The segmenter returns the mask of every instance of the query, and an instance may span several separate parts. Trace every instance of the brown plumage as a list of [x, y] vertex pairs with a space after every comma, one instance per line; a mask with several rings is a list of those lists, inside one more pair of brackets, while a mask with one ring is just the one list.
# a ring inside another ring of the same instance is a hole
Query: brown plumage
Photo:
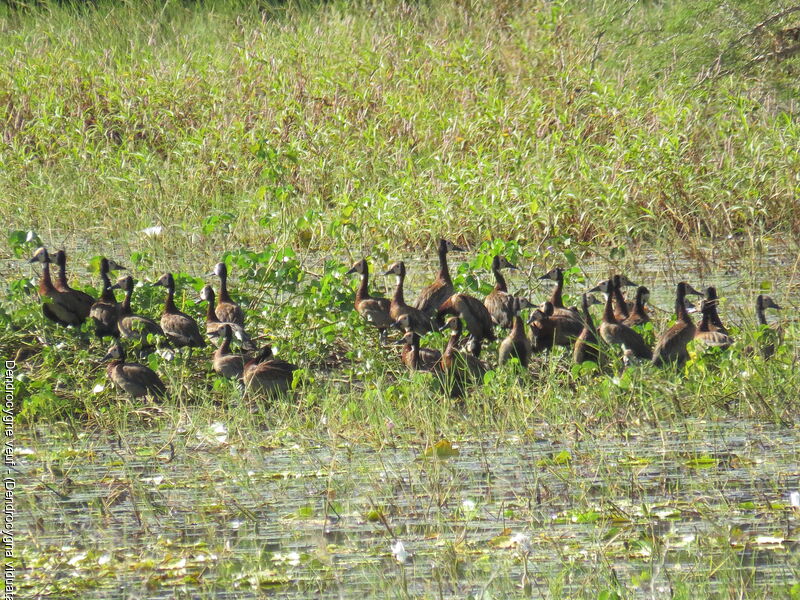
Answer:
[[224, 262], [216, 263], [213, 274], [220, 278], [220, 289], [215, 310], [217, 318], [221, 322], [229, 322], [244, 328], [245, 318], [244, 312], [240, 306], [232, 300], [229, 294], [227, 283], [228, 273], [226, 264]]
[[408, 322], [414, 332], [421, 336], [428, 332], [432, 331], [432, 323], [430, 317], [420, 310], [407, 305], [404, 299], [404, 282], [406, 275], [406, 269], [403, 260], [393, 264], [384, 274], [389, 275], [394, 274], [397, 278], [396, 288], [390, 303], [389, 314], [392, 320], [397, 321], [402, 315], [408, 315]]
[[437, 276], [433, 283], [422, 290], [413, 307], [419, 309], [431, 318], [436, 315], [440, 306], [454, 294], [454, 290], [447, 260], [447, 253], [451, 251], [463, 251], [461, 248], [446, 240], [440, 238], [438, 247], [439, 269]]
[[708, 305], [709, 314], [708, 321], [708, 326], [710, 331], [718, 331], [728, 336], [728, 331], [722, 322], [718, 314], [719, 300], [715, 286], [708, 286], [705, 291], [705, 300]]
[[550, 349], [554, 346], [569, 346], [581, 333], [583, 326], [582, 321], [569, 310], [569, 316], [563, 312], [557, 313], [551, 301], [546, 301], [541, 308], [531, 313], [528, 322], [531, 328], [531, 339], [533, 351], [540, 352], [546, 349]]
[[[439, 351], [428, 348], [420, 348], [420, 338], [413, 330], [407, 330], [402, 340], [403, 346], [401, 353], [401, 360], [408, 369], [413, 370], [432, 371], [437, 368], [442, 355]], [[406, 316], [401, 318], [408, 318]]]
[[563, 302], [564, 270], [560, 267], [556, 267], [547, 273], [539, 277], [540, 280], [552, 280], [557, 282], [549, 300], [550, 303], [553, 307], [553, 315], [559, 317], [573, 319], [578, 323], [577, 327], [579, 327], [580, 319], [579, 313], [575, 307], [567, 308]]
[[88, 316], [90, 307], [86, 308], [85, 303], [69, 292], [62, 292], [56, 289], [52, 281], [50, 270], [51, 259], [46, 249], [42, 247], [37, 250], [29, 261], [31, 263], [38, 262], [42, 263], [42, 273], [39, 281], [38, 292], [42, 300], [42, 311], [45, 317], [52, 321], [64, 326], [74, 325], [78, 326], [82, 324]]
[[479, 357], [483, 341], [492, 341], [496, 339], [490, 314], [481, 301], [467, 294], [455, 293], [440, 306], [436, 316], [440, 321], [445, 314], [454, 315], [463, 319], [470, 335], [469, 346], [472, 353], [475, 357]]
[[102, 283], [102, 293], [100, 298], [92, 306], [90, 310], [90, 317], [95, 321], [95, 333], [97, 337], [102, 338], [107, 336], [114, 337], [119, 337], [118, 321], [120, 313], [120, 306], [116, 299], [111, 282], [108, 275], [111, 267], [108, 258], [102, 257], [100, 265], [100, 272]]
[[271, 347], [267, 344], [258, 356], [250, 360], [244, 365], [243, 378], [246, 392], [250, 394], [271, 396], [283, 393], [289, 390], [293, 379], [293, 374], [299, 367], [286, 361], [273, 357]]
[[[630, 312], [627, 318], [622, 321], [625, 325], [630, 326], [641, 325], [650, 321], [650, 318], [645, 307], [645, 305], [649, 299], [650, 291], [644, 286], [639, 286], [637, 289], [633, 308]], [[616, 311], [615, 310], [615, 317], [617, 318]]]
[[614, 288], [616, 287], [613, 278], [609, 286], [609, 291], [606, 298], [605, 309], [603, 315], [603, 319], [599, 329], [600, 336], [607, 343], [611, 345], [619, 345], [623, 347], [623, 352], [629, 353], [634, 357], [638, 359], [645, 359], [650, 360], [652, 357], [652, 351], [639, 333], [628, 326], [621, 323], [615, 317], [613, 308]]
[[109, 351], [102, 360], [112, 360], [107, 367], [107, 376], [114, 384], [134, 398], [149, 396], [155, 398], [163, 398], [166, 394], [166, 386], [156, 373], [147, 366], [137, 363], [125, 363], [125, 353], [121, 344], [116, 343]]
[[239, 342], [242, 348], [246, 350], [255, 350], [256, 348], [250, 337], [240, 324], [229, 322], [224, 322], [219, 319], [215, 304], [215, 294], [211, 285], [206, 285], [201, 292], [201, 299], [208, 303], [206, 318], [206, 335], [213, 341], [217, 341], [221, 339], [222, 331], [225, 326], [229, 326], [233, 335]]
[[355, 309], [366, 321], [374, 326], [379, 330], [381, 338], [385, 337], [386, 330], [393, 322], [389, 314], [390, 308], [390, 301], [386, 298], [370, 296], [368, 286], [369, 270], [366, 259], [362, 259], [344, 274], [347, 275], [354, 273], [360, 274], [361, 278], [360, 284], [356, 292], [354, 305]]
[[586, 361], [591, 361], [600, 364], [600, 355], [599, 342], [596, 327], [589, 311], [590, 297], [586, 294], [582, 294], [582, 316], [583, 328], [575, 342], [573, 353], [573, 358], [576, 363], [582, 363]]
[[702, 320], [696, 328], [694, 339], [698, 342], [706, 346], [720, 347], [724, 349], [730, 347], [734, 341], [730, 336], [718, 329], [713, 323], [713, 315], [715, 311], [714, 301], [706, 299], [701, 302]]
[[171, 273], [167, 273], [153, 284], [166, 287], [168, 292], [160, 322], [161, 327], [167, 337], [175, 347], [205, 347], [206, 344], [200, 332], [197, 322], [190, 316], [178, 310], [174, 303], [175, 282]]
[[[614, 313], [615, 317], [618, 321], [622, 321], [628, 317], [635, 307], [635, 302], [625, 299], [621, 292], [621, 288], [626, 287], [635, 287], [638, 285], [633, 282], [623, 274], [613, 276], [609, 279], [602, 281], [587, 293], [601, 292], [606, 300], [609, 294], [614, 294], [612, 283], [618, 277], [618, 289], [614, 299], [617, 304], [614, 308]], [[623, 299], [619, 302], [620, 297]]]
[[511, 330], [507, 337], [501, 342], [498, 352], [498, 362], [502, 365], [512, 358], [517, 358], [522, 366], [527, 368], [529, 363], [532, 349], [532, 345], [526, 334], [524, 323], [519, 313], [521, 306], [519, 300], [515, 298], [512, 307], [514, 314], [512, 321], [513, 323]]
[[117, 326], [121, 337], [125, 339], [145, 341], [146, 343], [148, 335], [164, 336], [164, 333], [160, 325], [150, 318], [139, 315], [133, 313], [131, 306], [131, 300], [135, 282], [133, 278], [129, 275], [119, 279], [113, 287], [124, 290], [126, 295], [119, 309], [119, 317], [117, 322]]
[[445, 389], [450, 396], [455, 398], [463, 396], [468, 385], [481, 382], [483, 377], [487, 370], [486, 366], [474, 356], [468, 353], [458, 351], [457, 347], [461, 336], [462, 328], [461, 319], [457, 317], [450, 317], [442, 329], [450, 328], [451, 332], [446, 348], [440, 360], [438, 373]]
[[[501, 272], [503, 268], [514, 269], [518, 268], [503, 257], [495, 254], [492, 261], [492, 271], [496, 280], [496, 284], [493, 290], [488, 294], [484, 300], [484, 305], [487, 309], [494, 324], [506, 329], [512, 328], [515, 314], [515, 297], [508, 293], [507, 284]], [[520, 307], [524, 308], [531, 305], [525, 299]]]
[[88, 318], [91, 307], [95, 302], [95, 299], [90, 295], [82, 291], [71, 288], [68, 283], [66, 272], [66, 252], [59, 249], [56, 253], [55, 261], [59, 269], [58, 276], [54, 284], [55, 287], [58, 291], [69, 294], [73, 297], [77, 306], [80, 306], [81, 314], [85, 313]]
[[230, 345], [233, 334], [231, 324], [224, 323], [221, 330], [221, 334], [222, 342], [212, 355], [212, 367], [215, 372], [227, 378], [242, 379], [245, 363], [249, 358], [242, 354], [236, 354], [231, 352]]
[[694, 337], [696, 330], [696, 326], [687, 311], [684, 300], [686, 295], [690, 293], [701, 296], [703, 295], [685, 282], [681, 281], [677, 284], [676, 293], [675, 310], [677, 318], [677, 322], [660, 336], [654, 349], [652, 361], [655, 366], [662, 366], [668, 364], [682, 365], [689, 357], [686, 346]]

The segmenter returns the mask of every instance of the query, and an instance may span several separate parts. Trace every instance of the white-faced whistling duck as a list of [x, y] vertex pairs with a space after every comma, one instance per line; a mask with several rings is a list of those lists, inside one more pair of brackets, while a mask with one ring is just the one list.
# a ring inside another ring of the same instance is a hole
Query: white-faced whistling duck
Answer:
[[705, 291], [705, 300], [708, 304], [709, 316], [709, 321], [708, 326], [710, 331], [718, 331], [726, 335], [728, 334], [727, 328], [725, 327], [718, 314], [719, 300], [715, 286], [708, 286]]
[[734, 340], [728, 335], [714, 326], [713, 321], [713, 317], [715, 310], [715, 300], [703, 299], [701, 303], [702, 320], [696, 328], [694, 339], [698, 342], [706, 346], [719, 347], [725, 349], [732, 345]]
[[[453, 315], [464, 319], [469, 334], [468, 347], [470, 351], [475, 357], [479, 357], [484, 339], [492, 342], [496, 339], [490, 314], [482, 302], [475, 298], [466, 294], [456, 293], [440, 305], [437, 314], [437, 320], [441, 321], [445, 314]], [[459, 332], [461, 326], [459, 321]]]
[[231, 322], [224, 322], [219, 319], [218, 312], [215, 308], [215, 294], [211, 285], [205, 285], [201, 292], [201, 299], [208, 303], [206, 318], [206, 333], [208, 337], [214, 341], [220, 340], [222, 335], [223, 328], [227, 325], [229, 325], [233, 335], [239, 342], [243, 349], [251, 351], [257, 349], [250, 337], [241, 325]]
[[220, 278], [220, 291], [217, 299], [216, 314], [220, 322], [226, 322], [236, 324], [243, 328], [245, 321], [245, 316], [241, 307], [232, 300], [229, 294], [227, 286], [227, 280], [228, 276], [227, 267], [224, 262], [218, 262], [215, 267], [212, 273]]
[[[111, 263], [107, 258], [103, 257], [100, 263], [100, 273], [103, 287], [101, 295], [97, 302], [92, 305], [90, 312], [90, 317], [95, 321], [95, 333], [98, 338], [102, 338], [107, 336], [114, 337], [119, 337], [118, 321], [120, 313], [120, 306], [116, 299], [110, 279], [108, 274], [111, 269]], [[121, 269], [125, 269], [114, 263], [113, 266]]]
[[645, 286], [639, 286], [637, 289], [633, 308], [630, 312], [627, 318], [622, 321], [625, 325], [630, 326], [641, 325], [650, 321], [650, 318], [645, 306], [649, 298], [650, 292]]
[[619, 345], [623, 347], [623, 352], [628, 353], [637, 359], [651, 360], [652, 356], [652, 351], [639, 333], [630, 327], [619, 322], [615, 317], [613, 308], [614, 290], [616, 286], [613, 277], [609, 284], [609, 288], [606, 299], [602, 322], [599, 329], [600, 336], [607, 343], [611, 345]]
[[462, 328], [461, 319], [457, 317], [450, 317], [441, 330], [450, 329], [451, 333], [445, 350], [439, 363], [440, 366], [438, 372], [444, 386], [451, 397], [460, 397], [464, 395], [467, 386], [471, 383], [481, 382], [483, 377], [487, 370], [486, 366], [476, 357], [468, 353], [458, 351], [457, 347], [461, 336]]
[[178, 310], [174, 303], [175, 282], [172, 273], [166, 273], [152, 285], [159, 285], [167, 288], [167, 296], [160, 322], [161, 327], [167, 337], [175, 347], [205, 347], [206, 343], [200, 333], [197, 322], [190, 316]]
[[164, 333], [160, 325], [150, 318], [132, 313], [131, 302], [135, 282], [132, 276], [128, 275], [119, 279], [112, 288], [125, 290], [125, 298], [120, 306], [117, 327], [122, 338], [133, 340], [147, 341], [148, 335], [160, 336], [164, 337]]
[[515, 304], [515, 297], [508, 293], [507, 283], [501, 272], [501, 268], [516, 269], [517, 267], [511, 263], [504, 257], [495, 254], [492, 261], [492, 271], [496, 280], [496, 284], [493, 290], [488, 294], [484, 300], [484, 305], [488, 310], [493, 322], [502, 328], [508, 329], [512, 327], [517, 308], [522, 309], [529, 307], [530, 303], [523, 299]]
[[42, 263], [42, 273], [39, 281], [38, 292], [42, 300], [42, 311], [45, 317], [52, 321], [64, 326], [73, 325], [77, 326], [82, 324], [88, 316], [90, 306], [86, 308], [84, 302], [69, 292], [58, 291], [53, 284], [50, 271], [51, 260], [46, 248], [42, 247], [35, 251], [34, 256], [28, 261], [31, 263], [38, 262]]
[[583, 328], [583, 324], [578, 315], [567, 309], [557, 313], [551, 301], [544, 302], [542, 309], [533, 310], [527, 322], [531, 327], [531, 335], [532, 347], [535, 352], [540, 352], [546, 349], [550, 349], [554, 346], [570, 346], [575, 339], [579, 336]]
[[563, 302], [564, 270], [560, 267], [555, 267], [547, 273], [539, 277], [540, 280], [552, 280], [557, 282], [549, 300], [553, 307], [553, 315], [574, 319], [579, 322], [579, 313], [575, 307], [569, 308], [565, 307]]
[[379, 330], [381, 339], [385, 337], [387, 328], [391, 326], [393, 321], [390, 316], [390, 300], [380, 297], [374, 297], [370, 295], [368, 287], [369, 269], [366, 259], [361, 259], [350, 269], [344, 275], [349, 275], [353, 273], [357, 273], [361, 276], [361, 280], [356, 292], [354, 305], [355, 309], [366, 321], [374, 326]]
[[249, 359], [242, 354], [231, 353], [230, 346], [233, 334], [231, 324], [223, 323], [221, 332], [222, 342], [212, 355], [212, 365], [215, 372], [227, 378], [241, 379], [243, 376], [245, 362]]
[[293, 374], [299, 367], [280, 359], [274, 358], [271, 347], [267, 344], [258, 355], [244, 365], [243, 379], [246, 391], [251, 394], [269, 396], [283, 393], [289, 390], [293, 379]]
[[[635, 301], [625, 300], [621, 290], [624, 287], [637, 287], [637, 284], [632, 281], [625, 275], [621, 274], [608, 279], [601, 282], [587, 292], [591, 294], [600, 291], [603, 295], [605, 301], [614, 288], [611, 284], [613, 283], [614, 277], [619, 277], [619, 295], [623, 297], [623, 302], [617, 305], [614, 310], [615, 317], [619, 322], [628, 317], [630, 313], [635, 308]], [[624, 303], [624, 308], [620, 305]]]
[[95, 299], [90, 295], [82, 291], [71, 288], [68, 283], [66, 272], [66, 252], [59, 249], [56, 253], [56, 263], [59, 268], [58, 276], [54, 284], [55, 288], [61, 292], [67, 293], [74, 297], [76, 302], [81, 306], [81, 310], [88, 316], [91, 306], [95, 303]]
[[778, 322], [768, 326], [765, 313], [765, 310], [771, 308], [775, 310], [781, 310], [783, 309], [768, 296], [762, 295], [758, 295], [756, 301], [756, 313], [758, 326], [762, 329], [759, 338], [759, 349], [761, 354], [764, 359], [768, 359], [774, 354], [776, 345], [780, 345], [783, 340], [783, 328]]
[[404, 298], [404, 282], [406, 275], [406, 269], [403, 260], [393, 264], [383, 275], [389, 275], [394, 274], [397, 278], [396, 288], [390, 303], [390, 308], [389, 313], [392, 320], [397, 321], [402, 315], [408, 315], [411, 328], [419, 335], [423, 335], [428, 332], [432, 331], [432, 322], [428, 315], [421, 311], [406, 304]]
[[420, 310], [426, 314], [431, 318], [435, 316], [440, 306], [454, 294], [454, 289], [448, 266], [447, 257], [447, 253], [451, 251], [458, 252], [464, 251], [463, 249], [444, 239], [440, 239], [438, 247], [439, 269], [437, 276], [433, 283], [422, 290], [414, 305], [414, 307]]
[[134, 398], [149, 396], [160, 399], [166, 395], [166, 386], [156, 373], [147, 366], [137, 363], [125, 363], [125, 353], [121, 344], [115, 343], [102, 360], [112, 360], [107, 367], [107, 376], [114, 384]]
[[686, 346], [694, 338], [696, 327], [686, 308], [684, 300], [687, 294], [704, 295], [697, 291], [690, 285], [682, 281], [677, 284], [676, 293], [675, 310], [677, 318], [677, 322], [660, 336], [654, 349], [652, 362], [655, 366], [662, 366], [668, 364], [682, 365], [689, 357]]
[[[407, 330], [401, 342], [403, 345], [401, 352], [401, 360], [406, 367], [410, 370], [432, 371], [437, 368], [442, 355], [438, 350], [420, 347], [420, 337], [412, 330]], [[407, 315], [403, 315], [400, 320], [407, 319]]]
[[598, 364], [600, 363], [600, 353], [598, 336], [596, 327], [589, 311], [590, 301], [595, 298], [585, 293], [582, 296], [582, 314], [583, 328], [576, 341], [573, 350], [573, 358], [576, 363], [582, 363], [586, 361], [592, 361]]
[[501, 342], [498, 352], [498, 360], [500, 365], [504, 364], [510, 359], [516, 357], [522, 366], [527, 368], [529, 363], [532, 349], [532, 345], [526, 334], [524, 323], [519, 313], [522, 309], [520, 299], [512, 296], [512, 309], [514, 313], [511, 330], [507, 337]]

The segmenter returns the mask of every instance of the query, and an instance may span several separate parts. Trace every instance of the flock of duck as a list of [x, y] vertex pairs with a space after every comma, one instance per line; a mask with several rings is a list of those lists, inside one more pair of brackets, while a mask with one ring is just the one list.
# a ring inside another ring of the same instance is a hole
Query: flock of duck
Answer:
[[[527, 299], [510, 293], [502, 270], [517, 268], [501, 255], [491, 261], [496, 285], [484, 300], [455, 291], [448, 267], [447, 253], [462, 250], [443, 238], [438, 245], [439, 271], [433, 283], [423, 289], [413, 306], [406, 303], [404, 295], [405, 262], [394, 263], [384, 274], [397, 276], [396, 290], [390, 299], [369, 294], [369, 268], [366, 259], [359, 260], [347, 273], [361, 275], [353, 307], [378, 332], [383, 342], [392, 328], [402, 330], [400, 359], [409, 369], [434, 373], [452, 397], [462, 396], [469, 385], [479, 383], [489, 367], [480, 357], [484, 343], [496, 340], [496, 327], [509, 332], [499, 345], [498, 361], [501, 365], [514, 358], [526, 369], [533, 354], [558, 346], [572, 347], [574, 361], [606, 365], [618, 346], [624, 365], [648, 361], [657, 366], [680, 366], [690, 358], [687, 347], [691, 341], [727, 349], [734, 341], [718, 315], [718, 297], [714, 286], [701, 293], [682, 280], [675, 290], [675, 324], [662, 332], [651, 349], [642, 334], [641, 326], [651, 321], [648, 309], [649, 289], [635, 284], [623, 275], [615, 274], [581, 296], [581, 308], [563, 306], [564, 270], [557, 267], [539, 278], [556, 282], [550, 298], [537, 308]], [[152, 284], [166, 288], [167, 296], [159, 322], [133, 312], [131, 302], [135, 281], [128, 274], [112, 284], [109, 273], [125, 268], [104, 257], [99, 264], [103, 288], [99, 300], [68, 285], [64, 250], [55, 253], [58, 275], [54, 282], [49, 269], [53, 261], [46, 248], [38, 248], [29, 262], [43, 264], [38, 289], [45, 318], [64, 326], [78, 326], [92, 318], [98, 338], [112, 337], [116, 340], [106, 355], [108, 379], [132, 397], [164, 397], [168, 389], [157, 373], [145, 365], [127, 361], [123, 342], [140, 344], [142, 352], [153, 351], [159, 339], [173, 347], [203, 348], [207, 344], [195, 319], [179, 310], [174, 303], [175, 281], [169, 272]], [[209, 275], [220, 279], [219, 295], [207, 284], [200, 295], [207, 304], [205, 335], [218, 345], [212, 355], [212, 367], [219, 375], [240, 380], [248, 393], [268, 395], [288, 391], [297, 366], [275, 357], [269, 344], [258, 349], [245, 329], [245, 313], [228, 293], [226, 264], [220, 262]], [[745, 349], [770, 358], [783, 335], [780, 325], [767, 326], [765, 309], [781, 309], [769, 296], [759, 295], [756, 300], [757, 324], [765, 326], [757, 347]], [[420, 347], [420, 337], [436, 329], [450, 332], [444, 351]], [[701, 320], [697, 324], [691, 316], [687, 295], [705, 296], [700, 305]], [[601, 323], [597, 327], [589, 311], [591, 304], [604, 304]], [[625, 287], [636, 287], [634, 300], [627, 300], [622, 292]], [[126, 297], [119, 303], [113, 290], [123, 289]], [[520, 311], [531, 309], [527, 321], [528, 333]], [[600, 303], [592, 293], [601, 291], [606, 301]], [[243, 352], [231, 351], [234, 339]]]

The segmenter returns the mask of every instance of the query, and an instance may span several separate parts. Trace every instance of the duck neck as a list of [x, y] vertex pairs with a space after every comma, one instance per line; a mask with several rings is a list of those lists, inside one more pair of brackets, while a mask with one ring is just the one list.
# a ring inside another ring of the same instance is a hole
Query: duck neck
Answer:
[[493, 267], [493, 272], [496, 279], [496, 284], [495, 289], [496, 291], [507, 292], [507, 284], [505, 279], [503, 276], [499, 267]]
[[756, 312], [757, 320], [759, 325], [767, 325], [767, 321], [766, 319], [765, 312], [761, 298], [759, 297], [756, 304]]
[[58, 283], [61, 288], [65, 290], [68, 288], [66, 273], [66, 261], [62, 259], [59, 263]]
[[361, 276], [360, 284], [356, 292], [356, 302], [359, 302], [364, 299], [369, 298], [368, 286], [368, 282], [369, 276], [366, 270]]
[[46, 262], [43, 265], [42, 275], [40, 281], [40, 290], [45, 292], [54, 290], [54, 288], [51, 277], [50, 268], [50, 263]]
[[594, 323], [590, 314], [589, 309], [588, 300], [584, 297], [582, 301], [582, 310], [584, 322], [584, 327], [590, 331], [594, 331]]
[[460, 332], [457, 330], [452, 332], [448, 341], [447, 345], [445, 349], [444, 356], [451, 357], [455, 354], [458, 341], [460, 337]]
[[407, 346], [408, 351], [411, 352], [411, 363], [414, 368], [417, 369], [420, 367], [420, 361], [419, 352], [420, 354], [419, 338], [415, 333], [412, 337], [412, 341], [410, 346]]
[[524, 324], [522, 319], [518, 314], [514, 317], [512, 329], [510, 335], [513, 339], [518, 340], [525, 337]]
[[560, 270], [557, 272], [556, 286], [552, 293], [550, 301], [555, 308], [564, 308], [562, 294], [564, 281], [563, 274]]
[[681, 284], [678, 288], [676, 295], [675, 312], [678, 320], [688, 323], [692, 323], [691, 319], [685, 305], [685, 298], [686, 294], [684, 288]]
[[215, 323], [219, 322], [218, 318], [215, 311], [215, 299], [212, 292], [212, 295], [209, 295], [207, 302], [208, 304], [207, 306], [206, 319], [208, 322]]
[[170, 280], [167, 286], [167, 297], [165, 303], [165, 313], [174, 313], [178, 312], [176, 307], [174, 303], [174, 296], [175, 290], [174, 281]]
[[[613, 308], [613, 289], [609, 291], [606, 297], [605, 307], [604, 309], [603, 320], [608, 323], [616, 323]], [[586, 311], [588, 315], [588, 305]]]
[[452, 282], [449, 270], [447, 259], [447, 247], [443, 247], [439, 249], [439, 262], [440, 268], [438, 278], [439, 279], [447, 283], [452, 285]]
[[701, 322], [698, 328], [701, 331], [709, 331], [710, 327], [710, 324], [712, 320], [711, 316], [712, 308], [704, 305], [702, 312], [702, 317]]
[[220, 287], [219, 298], [220, 302], [232, 303], [227, 287], [227, 271], [223, 270], [220, 275]]
[[405, 273], [401, 271], [397, 276], [397, 283], [393, 297], [393, 302], [398, 305], [402, 306], [405, 305], [404, 298], [404, 293], [403, 289], [404, 283]]
[[126, 315], [132, 314], [131, 303], [132, 294], [133, 290], [133, 286], [132, 282], [126, 285], [125, 297], [121, 306], [121, 314]]
[[231, 333], [229, 328], [225, 334], [223, 338], [222, 344], [219, 346], [218, 351], [220, 355], [225, 355], [230, 353]]
[[623, 295], [620, 288], [614, 283], [613, 296], [617, 305], [617, 309], [620, 314], [627, 318], [629, 314], [628, 308]]
[[109, 277], [107, 271], [101, 271], [101, 276], [103, 283], [103, 290], [101, 296], [101, 300], [105, 302], [115, 303], [116, 301]]

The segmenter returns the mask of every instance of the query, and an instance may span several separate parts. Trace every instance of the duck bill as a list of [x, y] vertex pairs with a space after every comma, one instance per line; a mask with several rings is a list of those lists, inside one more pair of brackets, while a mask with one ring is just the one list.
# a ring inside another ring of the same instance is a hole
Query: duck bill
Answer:
[[703, 293], [698, 291], [689, 284], [687, 282], [686, 287], [686, 294], [690, 294], [703, 297], [706, 295]]

